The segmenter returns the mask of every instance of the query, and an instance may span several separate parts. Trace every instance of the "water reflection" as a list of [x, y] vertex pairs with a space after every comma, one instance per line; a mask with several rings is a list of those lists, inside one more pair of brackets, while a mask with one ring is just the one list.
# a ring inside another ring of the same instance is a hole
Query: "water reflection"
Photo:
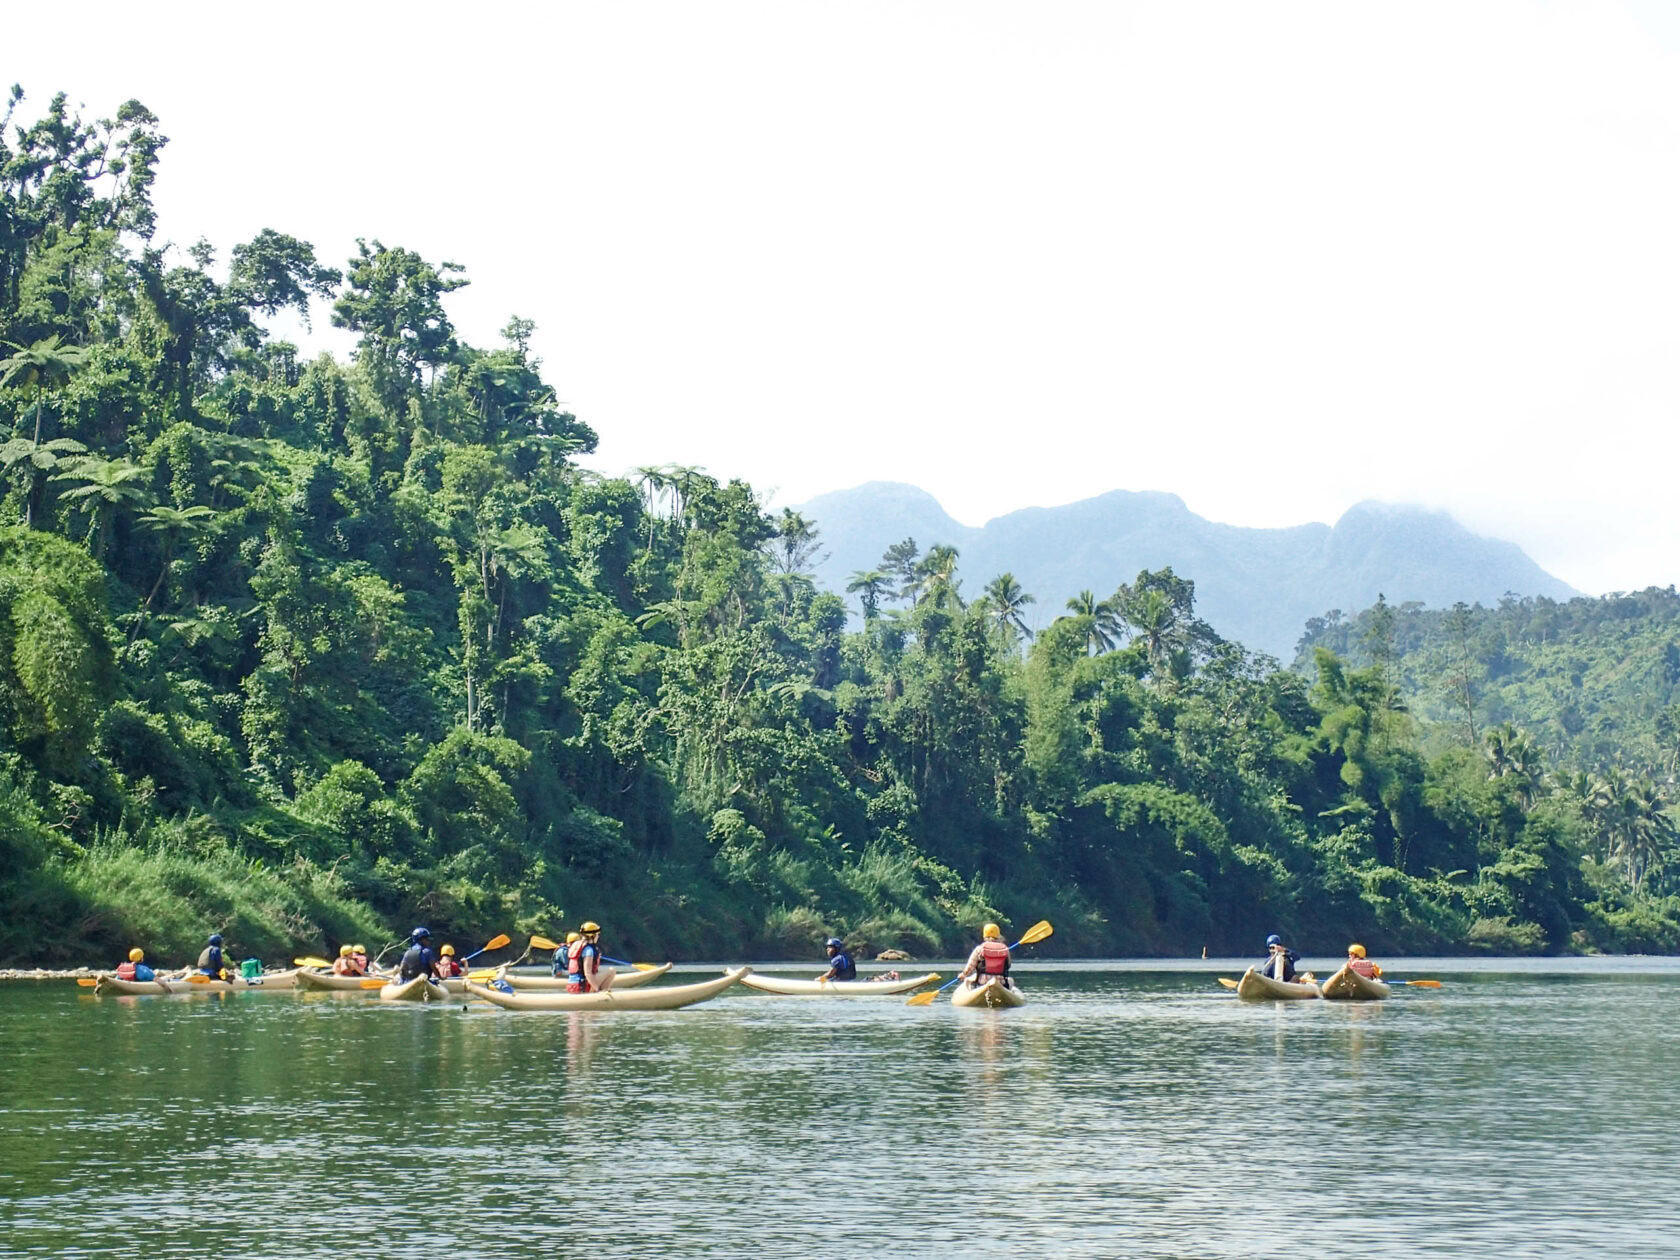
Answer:
[[[1004, 1012], [905, 1007], [901, 1001], [826, 1003], [737, 994], [685, 1011], [641, 1015], [394, 1007], [348, 995], [90, 1000], [33, 986], [0, 988], [0, 1190], [7, 1255], [441, 1256], [448, 1260], [560, 1251], [610, 1255], [1074, 1255], [1669, 1255], [1680, 1175], [1672, 1123], [1680, 1092], [1667, 1068], [1680, 1041], [1680, 976], [1602, 970], [1598, 974], [1491, 973], [1458, 977], [1445, 990], [1400, 990], [1387, 1003], [1242, 1003], [1216, 986], [1212, 972], [1045, 970], [1033, 976], [1029, 1006]], [[602, 1211], [579, 1210], [581, 1184], [607, 1196]], [[446, 1200], [414, 1192], [417, 1184], [449, 1188]]]

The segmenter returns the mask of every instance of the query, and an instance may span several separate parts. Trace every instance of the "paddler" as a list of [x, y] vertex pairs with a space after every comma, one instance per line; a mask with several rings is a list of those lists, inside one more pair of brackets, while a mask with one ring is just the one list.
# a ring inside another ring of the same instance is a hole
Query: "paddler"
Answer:
[[966, 981], [969, 987], [975, 987], [995, 977], [1000, 978], [1006, 987], [1014, 987], [1008, 976], [1011, 959], [1010, 948], [1003, 942], [1000, 926], [995, 923], [986, 923], [982, 930], [982, 941], [972, 952], [959, 978]]
[[599, 944], [600, 926], [592, 921], [585, 921], [579, 928], [579, 939], [568, 947], [568, 993], [604, 992], [609, 990], [617, 973], [613, 968], [601, 969], [600, 964], [602, 954]]
[[129, 951], [126, 962], [119, 965], [116, 970], [117, 979], [140, 982], [152, 981], [156, 978], [153, 969], [144, 963], [144, 952], [136, 946]]
[[399, 983], [407, 983], [419, 976], [424, 975], [433, 980], [437, 979], [436, 955], [430, 945], [431, 935], [428, 929], [422, 926], [412, 929], [410, 948], [402, 955], [398, 979]]
[[439, 959], [437, 965], [437, 973], [440, 978], [454, 978], [465, 974], [465, 969], [455, 957], [456, 952], [453, 945], [447, 943], [441, 947]]
[[1260, 975], [1286, 983], [1295, 982], [1297, 973], [1295, 965], [1299, 960], [1299, 955], [1285, 946], [1280, 935], [1272, 934], [1267, 937], [1268, 956], [1257, 969]]
[[1348, 946], [1348, 956], [1346, 965], [1348, 969], [1368, 979], [1379, 979], [1382, 975], [1382, 968], [1367, 959], [1367, 952], [1363, 944], [1353, 943]]
[[565, 974], [569, 971], [571, 947], [582, 939], [578, 931], [571, 931], [566, 934], [565, 943], [555, 949], [553, 953], [551, 967], [551, 974], [555, 976]]
[[354, 946], [350, 944], [342, 944], [338, 956], [334, 961], [331, 970], [334, 975], [357, 976], [364, 975], [365, 971], [359, 968], [354, 950]]
[[829, 937], [824, 944], [829, 961], [829, 969], [822, 975], [818, 977], [819, 982], [832, 981], [855, 981], [857, 977], [857, 970], [854, 962], [846, 952], [843, 941], [836, 937]]
[[365, 945], [359, 943], [352, 946], [352, 954], [358, 969], [357, 974], [364, 975], [371, 975], [370, 960]]
[[207, 945], [198, 958], [195, 970], [214, 979], [226, 979], [226, 965], [223, 953], [223, 938], [220, 933], [209, 935]]

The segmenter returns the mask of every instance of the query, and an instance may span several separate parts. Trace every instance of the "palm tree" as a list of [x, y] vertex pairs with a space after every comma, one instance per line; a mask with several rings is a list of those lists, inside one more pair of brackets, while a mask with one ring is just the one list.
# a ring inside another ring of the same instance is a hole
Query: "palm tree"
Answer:
[[1483, 746], [1484, 756], [1489, 766], [1488, 779], [1511, 779], [1523, 810], [1531, 809], [1545, 779], [1544, 763], [1541, 752], [1530, 736], [1507, 722], [1486, 732]]
[[33, 384], [35, 393], [34, 442], [40, 442], [44, 389], [62, 386], [86, 361], [89, 352], [83, 348], [64, 345], [59, 335], [55, 334], [26, 348], [7, 342], [18, 352], [0, 362], [0, 388], [16, 385], [27, 387]]
[[917, 567], [914, 583], [914, 603], [931, 602], [935, 608], [944, 608], [953, 603], [958, 610], [964, 606], [959, 594], [960, 582], [955, 578], [959, 553], [957, 548], [947, 545], [936, 545], [930, 548]]
[[1090, 624], [1087, 630], [1087, 650], [1093, 655], [1099, 655], [1115, 648], [1120, 628], [1119, 618], [1111, 600], [1098, 601], [1091, 590], [1083, 590], [1075, 597], [1068, 599], [1065, 606], [1072, 615], [1089, 618]]
[[82, 483], [62, 494], [66, 501], [80, 500], [88, 507], [91, 519], [89, 537], [93, 542], [93, 553], [96, 558], [102, 557], [113, 518], [119, 508], [137, 508], [147, 504], [150, 496], [141, 479], [149, 475], [148, 471], [126, 459], [107, 460], [94, 456], [85, 456], [69, 464], [49, 478], [54, 481], [67, 480]]
[[859, 570], [852, 573], [846, 589], [848, 593], [859, 594], [863, 615], [866, 623], [874, 620], [879, 614], [879, 603], [881, 598], [892, 591], [894, 585], [889, 575], [879, 569], [865, 571]]
[[0, 445], [0, 464], [6, 473], [16, 475], [24, 493], [23, 525], [30, 528], [40, 485], [67, 459], [88, 453], [85, 445], [73, 439], [57, 438], [42, 442], [38, 438], [32, 439], [15, 437]]
[[989, 615], [997, 624], [1001, 630], [1020, 634], [1023, 638], [1032, 639], [1032, 631], [1026, 624], [1023, 613], [1025, 606], [1036, 602], [1035, 597], [1026, 593], [1012, 573], [1006, 572], [999, 575], [986, 587], [984, 592]]

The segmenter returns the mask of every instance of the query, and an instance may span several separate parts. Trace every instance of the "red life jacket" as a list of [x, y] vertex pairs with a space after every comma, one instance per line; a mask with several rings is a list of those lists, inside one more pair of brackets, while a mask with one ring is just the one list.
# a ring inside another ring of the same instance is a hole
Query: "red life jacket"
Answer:
[[568, 993], [586, 993], [592, 990], [592, 977], [587, 976], [584, 971], [583, 953], [585, 942], [581, 940], [571, 943], [567, 950]]
[[1349, 959], [1348, 965], [1349, 969], [1366, 978], [1374, 978], [1376, 973], [1374, 964], [1363, 958]]
[[137, 977], [136, 965], [130, 961], [125, 961], [116, 968], [116, 978], [127, 981], [134, 981]]
[[439, 959], [438, 969], [441, 976], [448, 977], [457, 977], [463, 974], [464, 969], [455, 958], [446, 956]]
[[981, 944], [982, 955], [980, 969], [982, 974], [996, 976], [1006, 975], [1009, 969], [1011, 955], [1008, 947], [999, 940], [986, 940]]

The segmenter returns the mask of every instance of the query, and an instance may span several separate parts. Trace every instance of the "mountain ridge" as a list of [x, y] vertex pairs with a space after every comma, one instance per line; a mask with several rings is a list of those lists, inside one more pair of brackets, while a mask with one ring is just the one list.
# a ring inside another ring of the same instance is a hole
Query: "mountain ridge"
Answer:
[[931, 493], [906, 482], [874, 481], [813, 497], [795, 508], [818, 526], [827, 553], [814, 567], [819, 585], [842, 594], [852, 572], [875, 568], [885, 547], [911, 536], [923, 550], [939, 543], [956, 547], [967, 599], [998, 574], [1009, 571], [1036, 600], [1028, 620], [1044, 626], [1060, 614], [1067, 599], [1088, 588], [1102, 598], [1142, 570], [1167, 567], [1196, 583], [1199, 612], [1223, 635], [1287, 661], [1309, 618], [1337, 607], [1349, 612], [1369, 606], [1381, 593], [1394, 605], [1414, 600], [1431, 607], [1495, 602], [1508, 592], [1566, 600], [1581, 593], [1541, 568], [1514, 543], [1473, 533], [1444, 511], [1367, 499], [1350, 506], [1333, 525], [1319, 522], [1272, 528], [1237, 526], [1200, 517], [1173, 492], [1114, 490], [1057, 507], [1022, 507], [971, 527], [955, 520]]

